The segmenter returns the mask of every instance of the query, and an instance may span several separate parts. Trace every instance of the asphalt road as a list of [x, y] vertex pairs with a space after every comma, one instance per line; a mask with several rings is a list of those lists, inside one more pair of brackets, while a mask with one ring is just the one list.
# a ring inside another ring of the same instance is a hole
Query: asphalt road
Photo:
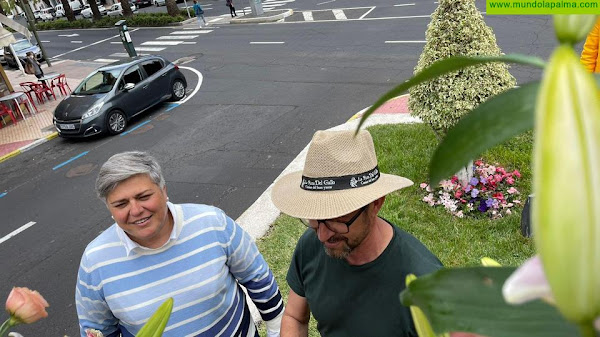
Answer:
[[[171, 110], [169, 104], [163, 104], [131, 122], [130, 128], [146, 123], [136, 130], [123, 136], [94, 138], [81, 141], [55, 139], [0, 164], [0, 193], [6, 193], [0, 200], [0, 238], [27, 224], [35, 224], [0, 244], [0, 296], [9, 292], [12, 286], [26, 286], [40, 291], [50, 303], [49, 318], [32, 325], [16, 328], [25, 335], [76, 336], [78, 331], [74, 300], [74, 290], [79, 260], [86, 244], [113, 223], [102, 201], [96, 199], [93, 187], [99, 166], [114, 153], [129, 150], [144, 150], [153, 153], [163, 165], [170, 201], [214, 204], [236, 218], [260, 195], [308, 142], [315, 130], [328, 128], [342, 123], [355, 113], [371, 104], [381, 95], [411, 75], [422, 49], [429, 17], [436, 5], [431, 1], [414, 1], [414, 5], [397, 6], [380, 0], [372, 1], [336, 0], [287, 1], [282, 8], [294, 8], [297, 13], [311, 11], [312, 17], [302, 14], [302, 19], [273, 24], [229, 25], [216, 22], [202, 33], [193, 34], [194, 26], [132, 29], [131, 35], [137, 48], [165, 48], [151, 52], [179, 61], [192, 89], [200, 85], [199, 91], [185, 103]], [[100, 64], [122, 57], [124, 52], [114, 29], [40, 32], [40, 37], [53, 60], [70, 59]], [[505, 53], [523, 53], [547, 58], [555, 44], [551, 20], [546, 17], [524, 17], [489, 16], [484, 19], [495, 31], [499, 45]], [[514, 66], [511, 70], [520, 83], [540, 78], [540, 70]], [[184, 31], [196, 36], [178, 44], [165, 45]], [[214, 1], [215, 13], [226, 14], [224, 0]], [[341, 20], [333, 9], [356, 16]]]

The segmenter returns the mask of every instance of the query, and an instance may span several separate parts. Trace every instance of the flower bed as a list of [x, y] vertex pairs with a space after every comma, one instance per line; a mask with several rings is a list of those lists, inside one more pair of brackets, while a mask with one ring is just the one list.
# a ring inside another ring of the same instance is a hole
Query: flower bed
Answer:
[[512, 208], [522, 203], [518, 198], [520, 194], [515, 185], [521, 174], [516, 170], [511, 172], [500, 166], [487, 164], [480, 160], [476, 160], [473, 166], [473, 176], [464, 186], [455, 175], [451, 179], [441, 181], [438, 187], [433, 189], [426, 183], [421, 183], [420, 187], [428, 193], [422, 200], [433, 207], [443, 206], [450, 213], [460, 218], [469, 215], [478, 215], [485, 214], [495, 219], [512, 213]]

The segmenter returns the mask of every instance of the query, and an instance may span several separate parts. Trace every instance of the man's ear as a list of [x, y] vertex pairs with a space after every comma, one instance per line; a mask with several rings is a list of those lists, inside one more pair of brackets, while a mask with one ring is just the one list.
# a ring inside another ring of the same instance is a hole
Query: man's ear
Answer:
[[379, 198], [372, 202], [372, 211], [375, 215], [378, 214], [384, 203], [386, 196], [383, 196]]

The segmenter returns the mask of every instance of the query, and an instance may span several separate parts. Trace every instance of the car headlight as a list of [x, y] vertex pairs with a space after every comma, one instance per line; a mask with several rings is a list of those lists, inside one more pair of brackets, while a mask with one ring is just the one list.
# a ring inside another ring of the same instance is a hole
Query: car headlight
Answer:
[[105, 102], [99, 102], [95, 104], [87, 111], [87, 112], [83, 114], [82, 119], [85, 119], [90, 118], [97, 115], [100, 111], [104, 103]]

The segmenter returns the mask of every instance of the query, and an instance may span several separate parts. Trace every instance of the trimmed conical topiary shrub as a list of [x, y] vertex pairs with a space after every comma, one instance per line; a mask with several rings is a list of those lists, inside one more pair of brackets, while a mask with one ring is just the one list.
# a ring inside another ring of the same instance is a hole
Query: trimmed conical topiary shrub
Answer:
[[[462, 116], [489, 98], [515, 86], [516, 82], [513, 76], [509, 73], [507, 65], [502, 63], [492, 63], [468, 68], [442, 76], [418, 86], [413, 87], [410, 91], [409, 106], [413, 114], [419, 117], [431, 126], [438, 136], [443, 137], [449, 128], [456, 124]], [[439, 60], [454, 56], [492, 56], [503, 55], [498, 46], [492, 29], [486, 25], [481, 14], [475, 6], [475, 0], [440, 0], [438, 8], [432, 15], [432, 19], [426, 32], [426, 44], [415, 69], [415, 73]]]

